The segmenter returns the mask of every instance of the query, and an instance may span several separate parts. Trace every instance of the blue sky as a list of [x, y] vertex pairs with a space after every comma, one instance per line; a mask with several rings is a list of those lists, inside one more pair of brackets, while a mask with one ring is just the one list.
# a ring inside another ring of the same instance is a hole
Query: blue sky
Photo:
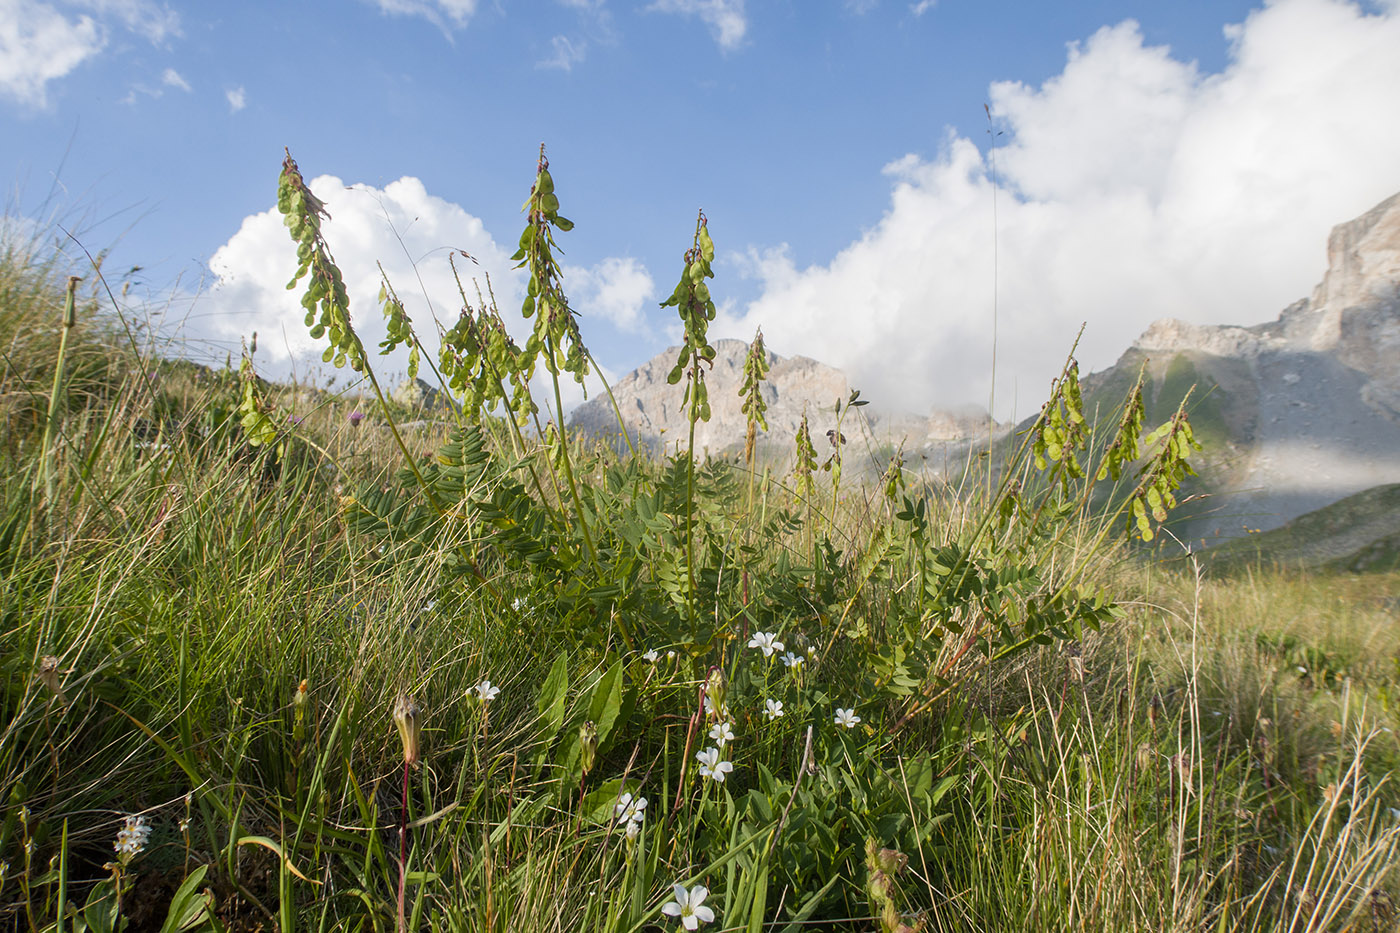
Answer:
[[273, 375], [307, 374], [314, 351], [284, 286], [295, 262], [273, 207], [282, 147], [288, 146], [334, 216], [327, 236], [352, 285], [353, 310], [368, 342], [375, 338], [376, 259], [381, 260], [425, 333], [433, 314], [449, 326], [458, 305], [445, 260], [447, 248], [467, 249], [489, 272], [503, 311], [518, 308], [519, 283], [506, 260], [518, 235], [539, 142], [546, 142], [563, 210], [578, 226], [563, 239], [569, 291], [591, 350], [611, 375], [622, 374], [675, 340], [671, 310], [662, 310], [702, 206], [719, 250], [716, 335], [748, 337], [759, 324], [777, 353], [804, 353], [845, 368], [869, 396], [904, 407], [987, 402], [996, 294], [999, 416], [1033, 411], [1081, 322], [1088, 324], [1080, 358], [1090, 370], [1108, 365], [1157, 316], [1243, 325], [1273, 318], [1322, 276], [1327, 230], [1400, 189], [1400, 7], [1326, 0], [1027, 3], [894, 0], [416, 0], [211, 4], [123, 0], [0, 0], [0, 168], [11, 182], [10, 217], [77, 222], [89, 248], [114, 248], [109, 274], [141, 265], [131, 300], [147, 302], [175, 351], [217, 361], [257, 329], [260, 365]]

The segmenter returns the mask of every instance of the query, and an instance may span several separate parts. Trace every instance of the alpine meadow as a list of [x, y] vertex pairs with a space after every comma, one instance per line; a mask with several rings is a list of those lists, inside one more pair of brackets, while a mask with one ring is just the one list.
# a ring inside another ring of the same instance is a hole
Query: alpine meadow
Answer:
[[[694, 439], [712, 413], [710, 325], [721, 293], [709, 216], [677, 217], [677, 284], [666, 300], [684, 337], [668, 376], [688, 429], [667, 453], [636, 442], [620, 410], [607, 434], [567, 428], [564, 391], [597, 370], [570, 303], [560, 248], [573, 226], [541, 145], [527, 192], [515, 262], [528, 281], [520, 307], [502, 307], [466, 252], [451, 257], [459, 291], [434, 299], [460, 311], [436, 339], [422, 340], [425, 316], [381, 270], [380, 308], [352, 308], [324, 219], [337, 206], [314, 195], [289, 151], [276, 181], [276, 203], [297, 254], [291, 282], [326, 362], [353, 375], [338, 391], [261, 379], [253, 346], [223, 368], [156, 355], [103, 261], [50, 228], [0, 240], [0, 457], [0, 927], [31, 931], [749, 931], [1394, 931], [1400, 923], [1400, 628], [1395, 623], [1400, 570], [1306, 571], [1257, 559], [1217, 568], [1178, 541], [1173, 522], [1211, 440], [1192, 431], [1206, 391], [1187, 384], [1167, 408], [1145, 394], [1146, 366], [1108, 402], [1087, 403], [1069, 332], [1062, 365], [1035, 417], [972, 444], [958, 470], [934, 475], [897, 449], [880, 451], [879, 471], [855, 468], [866, 398], [852, 390], [762, 456], [768, 359], [760, 331], [743, 366], [741, 455], [709, 455]], [[432, 404], [400, 400], [375, 363], [400, 351], [436, 393]], [[388, 338], [366, 347], [356, 323], [381, 312]]]

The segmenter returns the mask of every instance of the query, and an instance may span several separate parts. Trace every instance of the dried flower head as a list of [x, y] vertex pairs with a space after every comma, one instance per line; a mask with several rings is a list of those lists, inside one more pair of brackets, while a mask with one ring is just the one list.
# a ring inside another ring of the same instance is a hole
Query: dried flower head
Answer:
[[60, 674], [66, 673], [60, 669], [59, 660], [56, 656], [45, 656], [41, 658], [37, 677], [59, 703], [64, 706], [69, 705], [59, 680]]
[[419, 760], [420, 748], [420, 709], [413, 699], [401, 694], [394, 705], [393, 716], [402, 743], [404, 760], [408, 764], [414, 764]]

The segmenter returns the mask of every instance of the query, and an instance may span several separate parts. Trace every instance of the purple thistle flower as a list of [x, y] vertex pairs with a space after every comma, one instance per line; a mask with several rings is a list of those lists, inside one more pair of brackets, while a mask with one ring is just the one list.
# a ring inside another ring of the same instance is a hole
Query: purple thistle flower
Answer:
[[359, 425], [365, 417], [364, 413], [358, 410], [350, 412], [348, 419], [352, 425]]

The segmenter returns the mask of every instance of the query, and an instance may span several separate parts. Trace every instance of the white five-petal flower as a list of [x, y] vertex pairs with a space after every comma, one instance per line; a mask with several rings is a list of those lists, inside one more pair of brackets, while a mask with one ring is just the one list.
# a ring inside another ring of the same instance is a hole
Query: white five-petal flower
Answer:
[[784, 716], [783, 702], [779, 700], [765, 699], [765, 708], [764, 715], [771, 720]]
[[710, 739], [715, 742], [718, 747], [722, 749], [726, 744], [734, 739], [734, 734], [729, 723], [721, 721], [710, 728], [708, 735]]
[[768, 632], [757, 632], [748, 640], [747, 647], [760, 649], [766, 659], [770, 657], [776, 652], [784, 650], [784, 644], [777, 640], [777, 634]]
[[648, 800], [644, 797], [635, 797], [630, 793], [624, 791], [615, 807], [615, 817], [620, 822], [630, 823], [634, 822], [639, 823], [643, 821]]
[[696, 930], [700, 922], [713, 922], [715, 916], [712, 909], [702, 904], [709, 892], [705, 886], [698, 885], [688, 890], [682, 884], [673, 884], [673, 900], [662, 905], [661, 912], [668, 916], [679, 918], [684, 928], [691, 931]]
[[728, 761], [720, 761], [720, 750], [716, 748], [708, 748], [695, 755], [700, 764], [700, 772], [703, 777], [711, 778], [720, 783], [724, 782], [726, 774], [733, 771], [733, 764]]
[[857, 715], [856, 715], [853, 708], [837, 708], [835, 716], [835, 720], [836, 724], [849, 729], [854, 727], [863, 720]]
[[649, 663], [654, 664], [659, 660], [660, 656], [659, 652], [655, 649], [650, 649], [643, 654], [643, 659]]
[[494, 699], [502, 690], [497, 686], [493, 686], [489, 680], [484, 680], [477, 685], [471, 690], [482, 703], [487, 703]]
[[788, 650], [782, 657], [784, 664], [791, 669], [797, 669], [802, 665], [804, 660], [802, 656], [794, 653]]

